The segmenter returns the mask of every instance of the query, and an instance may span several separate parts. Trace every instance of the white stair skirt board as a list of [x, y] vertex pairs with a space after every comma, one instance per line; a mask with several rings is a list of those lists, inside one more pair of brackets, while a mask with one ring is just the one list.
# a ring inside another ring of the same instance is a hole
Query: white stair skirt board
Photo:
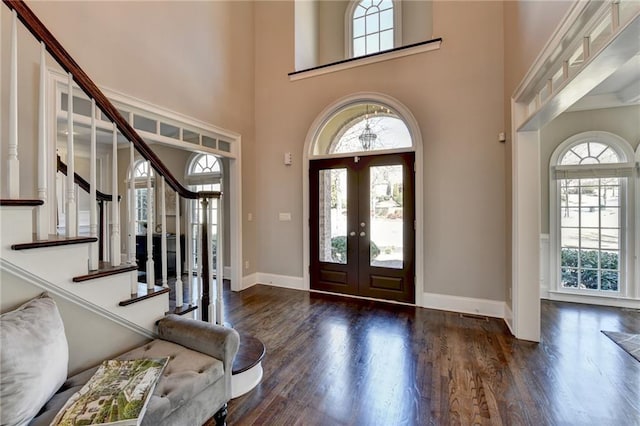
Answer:
[[261, 361], [251, 368], [238, 374], [233, 374], [231, 380], [231, 397], [236, 398], [249, 392], [259, 384], [263, 376], [263, 369], [261, 363]]

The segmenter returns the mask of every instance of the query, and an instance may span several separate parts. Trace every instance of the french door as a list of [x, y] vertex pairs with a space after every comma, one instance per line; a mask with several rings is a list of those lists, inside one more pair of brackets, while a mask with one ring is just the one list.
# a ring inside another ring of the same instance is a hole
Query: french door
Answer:
[[414, 153], [403, 153], [314, 160], [310, 161], [310, 285], [311, 289], [411, 303], [415, 303], [415, 264]]

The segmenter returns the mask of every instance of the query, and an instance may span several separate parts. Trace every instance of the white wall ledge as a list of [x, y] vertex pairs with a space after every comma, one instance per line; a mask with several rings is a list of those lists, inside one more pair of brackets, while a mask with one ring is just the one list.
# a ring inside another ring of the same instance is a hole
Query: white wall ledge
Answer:
[[442, 37], [430, 40], [416, 43], [376, 53], [354, 58], [352, 58], [303, 70], [292, 72], [288, 74], [290, 81], [295, 81], [344, 70], [403, 57], [430, 51], [439, 50], [442, 42]]

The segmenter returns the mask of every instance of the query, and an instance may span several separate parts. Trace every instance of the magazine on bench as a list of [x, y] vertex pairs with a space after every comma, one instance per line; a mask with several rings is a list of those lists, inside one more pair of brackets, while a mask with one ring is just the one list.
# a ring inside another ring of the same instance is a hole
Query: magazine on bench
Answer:
[[51, 425], [62, 426], [99, 425], [116, 425], [121, 426], [140, 425], [150, 398], [157, 383], [169, 360], [169, 357], [156, 359], [114, 360], [104, 361], [89, 381], [69, 399], [63, 408], [59, 411]]

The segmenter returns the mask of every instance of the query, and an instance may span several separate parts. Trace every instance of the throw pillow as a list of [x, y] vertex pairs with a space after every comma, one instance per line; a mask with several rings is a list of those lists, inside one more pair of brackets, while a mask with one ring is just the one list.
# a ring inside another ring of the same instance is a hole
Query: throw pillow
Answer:
[[0, 424], [10, 426], [27, 424], [56, 392], [66, 380], [68, 365], [68, 346], [63, 323], [54, 300], [45, 293], [39, 297], [31, 300], [15, 310], [0, 315]]

